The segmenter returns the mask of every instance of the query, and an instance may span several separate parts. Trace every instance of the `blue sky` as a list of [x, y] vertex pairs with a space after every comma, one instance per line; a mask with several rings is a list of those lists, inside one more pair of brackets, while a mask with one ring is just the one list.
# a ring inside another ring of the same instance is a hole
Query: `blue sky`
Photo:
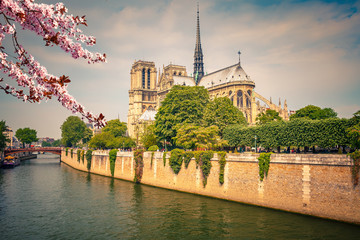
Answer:
[[[242, 66], [255, 82], [257, 92], [277, 103], [279, 99], [287, 101], [289, 109], [295, 110], [310, 104], [322, 107], [331, 107], [342, 117], [351, 117], [353, 113], [360, 109], [360, 1], [264, 1], [204, 0], [200, 2], [201, 39], [204, 56], [205, 72], [211, 72], [238, 62], [237, 51], [241, 50]], [[104, 52], [108, 55], [108, 64], [90, 65], [81, 60], [74, 60], [68, 55], [55, 48], [45, 47], [40, 38], [30, 33], [22, 33], [22, 43], [52, 74], [69, 76], [72, 81], [68, 88], [71, 94], [90, 111], [104, 114], [109, 121], [119, 116], [122, 121], [126, 121], [128, 106], [128, 91], [130, 87], [130, 70], [132, 63], [136, 60], [154, 61], [157, 68], [172, 63], [186, 66], [188, 73], [192, 72], [193, 54], [195, 43], [196, 15], [196, 1], [188, 0], [139, 0], [129, 1], [107, 0], [101, 1], [89, 0], [85, 1], [63, 1], [73, 15], [86, 15], [89, 27], [82, 29], [87, 33], [97, 37], [97, 45], [89, 50]], [[0, 119], [5, 120], [12, 129], [27, 127], [37, 129], [39, 137], [52, 137], [59, 138], [61, 134], [60, 127], [62, 123], [71, 113], [54, 100], [37, 104], [24, 103], [10, 96], [0, 93]], [[53, 3], [57, 1], [42, 1]]]

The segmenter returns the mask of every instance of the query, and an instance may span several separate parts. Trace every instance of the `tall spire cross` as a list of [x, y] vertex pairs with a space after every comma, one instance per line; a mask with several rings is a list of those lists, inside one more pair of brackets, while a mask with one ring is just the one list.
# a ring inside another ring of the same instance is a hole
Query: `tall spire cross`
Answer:
[[197, 21], [196, 38], [196, 42], [194, 56], [194, 72], [193, 74], [195, 78], [195, 82], [197, 86], [200, 80], [204, 75], [203, 59], [203, 55], [201, 46], [200, 35], [200, 30], [199, 11], [199, 3], [197, 3]]
[[242, 52], [238, 51], [239, 59], [239, 66], [241, 66], [241, 64], [240, 57], [241, 53]]

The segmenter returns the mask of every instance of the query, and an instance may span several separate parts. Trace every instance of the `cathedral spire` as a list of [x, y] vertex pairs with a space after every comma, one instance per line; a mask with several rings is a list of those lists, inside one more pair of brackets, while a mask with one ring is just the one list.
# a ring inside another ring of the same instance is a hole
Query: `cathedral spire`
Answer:
[[197, 21], [196, 38], [196, 42], [194, 56], [194, 77], [196, 84], [197, 85], [202, 77], [204, 76], [203, 57], [200, 38], [200, 30], [199, 11], [199, 2], [197, 5]]

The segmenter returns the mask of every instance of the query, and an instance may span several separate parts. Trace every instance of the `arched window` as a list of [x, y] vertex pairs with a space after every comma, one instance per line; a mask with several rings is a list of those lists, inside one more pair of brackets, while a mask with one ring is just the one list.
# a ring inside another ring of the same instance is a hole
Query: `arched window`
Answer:
[[237, 93], [237, 106], [241, 108], [243, 107], [243, 93], [240, 89]]
[[148, 69], [147, 74], [147, 88], [150, 89], [150, 69]]
[[232, 94], [232, 91], [229, 91], [229, 98]]
[[142, 88], [145, 88], [145, 67], [142, 71]]
[[152, 106], [149, 106], [148, 109], [149, 111], [153, 111], [154, 110]]
[[248, 90], [246, 96], [246, 107], [249, 108], [251, 107], [251, 93], [252, 95], [251, 90]]

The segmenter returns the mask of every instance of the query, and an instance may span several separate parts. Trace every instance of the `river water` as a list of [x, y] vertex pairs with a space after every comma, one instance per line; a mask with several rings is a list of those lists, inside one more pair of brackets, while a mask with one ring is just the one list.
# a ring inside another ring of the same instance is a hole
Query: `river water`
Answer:
[[0, 169], [0, 239], [6, 240], [11, 239], [360, 239], [360, 226], [252, 206], [146, 186], [77, 171], [66, 165], [59, 162], [59, 157], [49, 154], [45, 154], [36, 159], [23, 162], [20, 166], [13, 169]]

